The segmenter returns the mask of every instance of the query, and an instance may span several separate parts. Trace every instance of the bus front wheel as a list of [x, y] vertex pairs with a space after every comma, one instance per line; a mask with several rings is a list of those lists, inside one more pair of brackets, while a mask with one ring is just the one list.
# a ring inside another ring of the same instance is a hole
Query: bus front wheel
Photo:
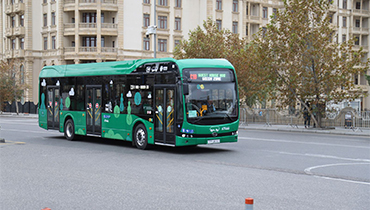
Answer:
[[64, 135], [66, 139], [71, 141], [75, 139], [75, 137], [74, 124], [72, 119], [68, 119], [65, 123], [64, 130]]
[[144, 125], [140, 124], [135, 128], [134, 135], [134, 142], [137, 148], [142, 149], [144, 150], [148, 148], [148, 141], [146, 127], [145, 129]]

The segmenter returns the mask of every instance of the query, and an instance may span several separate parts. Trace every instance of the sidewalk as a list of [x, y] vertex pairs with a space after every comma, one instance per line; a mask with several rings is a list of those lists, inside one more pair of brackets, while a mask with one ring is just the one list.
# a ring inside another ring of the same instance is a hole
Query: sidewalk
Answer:
[[[309, 128], [305, 129], [303, 125], [298, 125], [298, 127], [295, 126], [285, 125], [270, 124], [270, 125], [262, 123], [248, 123], [248, 124], [241, 122], [239, 127], [240, 129], [253, 130], [263, 130], [291, 132], [317, 133], [331, 134], [344, 135], [365, 136], [369, 136], [370, 138], [370, 129], [368, 128], [362, 128], [346, 129], [343, 127], [334, 127], [331, 129], [327, 129]], [[0, 118], [3, 117], [12, 117], [27, 118], [38, 119], [38, 115], [36, 114], [19, 113], [19, 116], [15, 113], [3, 112], [4, 113], [0, 113]]]
[[307, 129], [302, 125], [295, 126], [285, 125], [267, 124], [251, 123], [247, 124], [243, 123], [240, 123], [239, 129], [254, 130], [264, 130], [277, 131], [294, 132], [315, 133], [333, 134], [342, 135], [346, 135], [365, 136], [369, 136], [370, 138], [370, 129], [368, 128], [362, 128], [346, 129], [343, 127], [334, 127], [330, 129], [308, 128]]

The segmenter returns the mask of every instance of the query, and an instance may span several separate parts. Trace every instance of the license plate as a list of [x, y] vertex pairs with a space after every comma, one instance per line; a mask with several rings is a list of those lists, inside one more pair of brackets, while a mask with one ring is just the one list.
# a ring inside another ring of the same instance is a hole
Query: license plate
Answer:
[[220, 143], [220, 139], [215, 139], [213, 140], [209, 140], [208, 139], [207, 144], [216, 144]]

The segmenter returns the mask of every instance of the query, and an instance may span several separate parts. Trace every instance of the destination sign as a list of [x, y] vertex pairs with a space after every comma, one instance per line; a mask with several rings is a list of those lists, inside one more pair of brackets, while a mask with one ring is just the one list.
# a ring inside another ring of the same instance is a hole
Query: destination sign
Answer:
[[188, 70], [184, 72], [188, 77], [190, 80], [191, 81], [207, 82], [208, 81], [221, 81], [225, 82], [229, 81], [233, 81], [233, 77], [232, 72], [231, 70], [212, 70], [206, 69], [208, 70]]

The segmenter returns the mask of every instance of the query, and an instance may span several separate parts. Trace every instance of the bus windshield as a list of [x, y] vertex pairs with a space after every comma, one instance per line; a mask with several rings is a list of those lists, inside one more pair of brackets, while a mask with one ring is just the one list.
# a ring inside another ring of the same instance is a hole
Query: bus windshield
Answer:
[[[220, 124], [233, 122], [238, 119], [236, 84], [233, 76], [232, 75], [232, 71], [228, 70], [217, 71], [213, 70], [207, 71], [191, 71], [189, 75], [190, 79], [188, 86], [189, 93], [185, 96], [186, 114], [189, 123], [208, 125], [215, 124]], [[228, 77], [224, 75], [229, 74]]]

